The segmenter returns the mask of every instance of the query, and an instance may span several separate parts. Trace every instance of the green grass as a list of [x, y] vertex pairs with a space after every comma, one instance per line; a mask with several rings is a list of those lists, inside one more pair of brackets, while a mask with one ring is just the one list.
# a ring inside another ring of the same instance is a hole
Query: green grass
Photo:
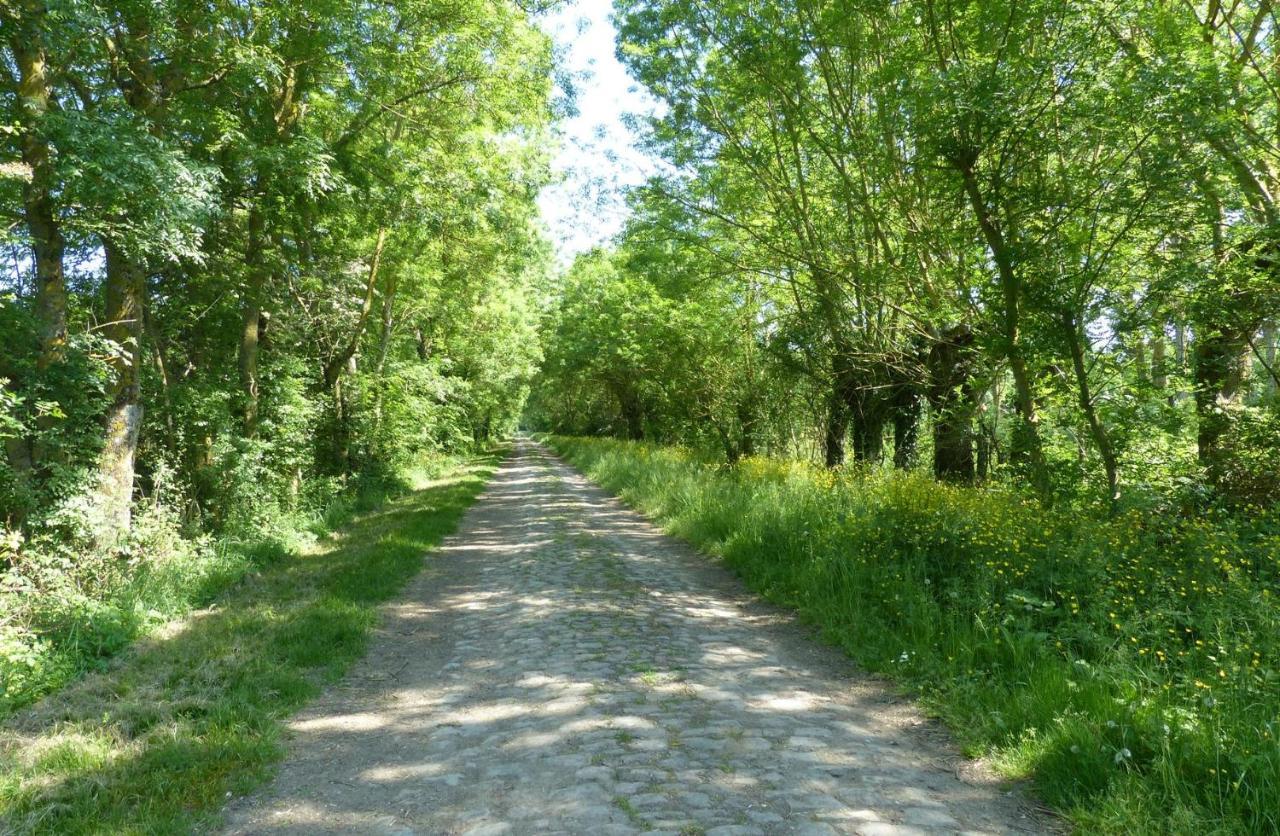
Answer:
[[420, 483], [415, 490], [355, 519], [340, 532], [308, 548], [283, 552], [216, 598], [212, 606], [135, 642], [104, 671], [85, 677], [8, 719], [0, 731], [0, 833], [182, 833], [214, 822], [228, 794], [242, 793], [268, 778], [281, 754], [282, 720], [338, 677], [363, 653], [380, 604], [398, 592], [421, 568], [425, 553], [453, 530], [496, 466], [497, 453], [457, 463], [444, 476]]
[[614, 805], [625, 814], [632, 825], [644, 829], [650, 829], [650, 823], [636, 809], [632, 804], [629, 799], [623, 796], [618, 796], [614, 798]]
[[948, 487], [916, 474], [834, 474], [802, 463], [752, 458], [729, 468], [680, 449], [600, 439], [550, 438], [551, 444], [594, 479], [683, 539], [723, 560], [763, 596], [794, 609], [865, 667], [897, 681], [947, 723], [969, 754], [987, 757], [1006, 775], [1030, 778], [1039, 796], [1089, 833], [1264, 833], [1280, 828], [1280, 509], [1181, 517], [1136, 510], [1109, 519], [1077, 509], [1047, 510], [1007, 490]]

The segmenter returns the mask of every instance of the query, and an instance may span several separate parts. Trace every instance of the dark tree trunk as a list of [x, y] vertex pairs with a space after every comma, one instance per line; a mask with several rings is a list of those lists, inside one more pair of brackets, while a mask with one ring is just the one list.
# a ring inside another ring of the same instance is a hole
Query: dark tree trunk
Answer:
[[824, 437], [824, 459], [826, 468], [840, 467], [844, 462], [845, 454], [845, 441], [849, 425], [849, 413], [847, 401], [837, 386], [833, 388], [829, 396]]
[[18, 75], [16, 110], [20, 127], [19, 144], [21, 157], [31, 173], [22, 186], [23, 209], [32, 247], [35, 278], [35, 313], [38, 325], [38, 365], [45, 368], [62, 358], [67, 332], [66, 314], [67, 300], [64, 266], [65, 243], [57, 213], [54, 196], [55, 178], [52, 150], [45, 133], [44, 119], [52, 102], [52, 90], [41, 31], [48, 24], [47, 11], [43, 3], [35, 3], [20, 12], [22, 25], [16, 26], [9, 40]]
[[899, 384], [895, 389], [892, 418], [894, 434], [894, 468], [905, 470], [915, 466], [921, 409], [921, 401], [919, 389], [914, 382], [908, 381]]
[[984, 481], [989, 478], [995, 454], [996, 439], [994, 434], [986, 422], [980, 420], [978, 424], [978, 431], [976, 441], [976, 457], [975, 480]]
[[855, 460], [866, 463], [878, 463], [883, 457], [885, 417], [877, 392], [862, 390], [855, 396], [850, 425], [852, 446]]
[[415, 329], [415, 348], [419, 360], [424, 362], [430, 359], [432, 351], [432, 339], [429, 333], [429, 324], [426, 328], [422, 327]]
[[1198, 418], [1197, 448], [1200, 464], [1205, 467], [1211, 483], [1219, 484], [1224, 466], [1222, 443], [1231, 423], [1230, 409], [1241, 402], [1244, 392], [1243, 384], [1246, 379], [1243, 360], [1243, 350], [1250, 335], [1240, 331], [1206, 329], [1197, 334], [1192, 348], [1196, 406]]
[[607, 383], [616, 400], [627, 437], [632, 440], [643, 440], [645, 436], [644, 417], [644, 409], [641, 400], [625, 379], [616, 379]]
[[34, 258], [35, 276], [35, 313], [38, 326], [39, 351], [37, 363], [40, 368], [47, 368], [63, 358], [67, 334], [67, 294], [63, 259], [65, 245], [59, 224], [54, 214], [51, 196], [43, 189], [38, 189], [29, 184], [26, 188], [27, 198], [25, 202]]
[[[48, 25], [48, 11], [44, 3], [26, 3], [17, 10], [18, 19], [8, 38], [18, 78], [15, 102], [20, 156], [31, 173], [22, 186], [23, 213], [32, 249], [34, 273], [34, 311], [37, 324], [37, 369], [45, 370], [61, 361], [65, 355], [67, 331], [67, 293], [64, 262], [65, 243], [55, 201], [55, 175], [52, 148], [45, 134], [44, 120], [54, 97], [42, 34]], [[37, 437], [5, 444], [10, 462], [20, 474], [41, 469], [49, 453]], [[42, 415], [38, 420], [38, 430], [49, 430], [55, 420]]]
[[930, 347], [926, 363], [928, 370], [928, 397], [933, 418], [934, 461], [933, 468], [935, 477], [941, 480], [968, 484], [974, 481], [976, 473], [974, 453], [973, 418], [975, 407], [972, 377], [973, 371], [972, 334], [967, 327], [959, 326], [943, 331]]
[[[975, 480], [976, 468], [971, 422], [963, 406], [953, 410], [935, 413], [933, 425], [934, 451], [934, 474], [939, 480], [969, 484]], [[983, 451], [988, 457], [983, 459], [984, 472], [989, 465], [989, 450], [984, 447]]]
[[623, 418], [627, 429], [627, 434], [629, 439], [637, 441], [644, 439], [644, 428], [643, 415], [638, 403], [632, 398], [626, 398], [622, 405]]

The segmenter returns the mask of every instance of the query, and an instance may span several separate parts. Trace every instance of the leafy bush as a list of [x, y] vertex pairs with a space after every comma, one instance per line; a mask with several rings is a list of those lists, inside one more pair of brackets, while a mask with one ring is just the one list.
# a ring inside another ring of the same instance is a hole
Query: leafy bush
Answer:
[[[95, 463], [102, 446], [100, 419], [107, 403], [108, 357], [114, 349], [108, 342], [90, 332], [69, 336], [60, 360], [40, 369], [31, 347], [37, 343], [34, 318], [10, 298], [0, 295], [0, 332], [6, 336], [0, 343], [0, 520], [41, 522], [58, 515], [66, 516], [69, 504], [84, 496], [89, 471]], [[38, 452], [42, 463], [37, 474], [30, 466], [32, 454]], [[15, 467], [15, 461], [27, 461], [27, 467]]]
[[910, 685], [947, 721], [972, 753], [989, 755], [1010, 772], [1031, 775], [1043, 797], [1087, 827], [1113, 831], [1267, 832], [1280, 824], [1280, 506], [1248, 516], [1221, 511], [1179, 518], [1136, 509], [1108, 519], [1071, 509], [1047, 510], [1008, 490], [957, 488], [911, 474], [836, 474], [801, 463], [752, 458], [731, 467], [709, 465], [687, 451], [614, 441], [552, 437], [553, 444], [589, 474], [690, 542], [722, 558], [763, 595], [797, 609], [863, 665]]
[[150, 627], [202, 601], [213, 579], [240, 575], [248, 565], [241, 554], [214, 547], [209, 538], [185, 539], [179, 535], [177, 522], [165, 508], [152, 506], [138, 514], [129, 539], [116, 550], [95, 550], [87, 544], [66, 539], [61, 528], [41, 533], [10, 553], [8, 570], [0, 575], [0, 707], [0, 714], [48, 693], [86, 669], [97, 667]]
[[1242, 407], [1234, 413], [1227, 439], [1221, 486], [1224, 493], [1230, 500], [1239, 505], [1265, 505], [1280, 502], [1280, 463], [1276, 459], [1275, 451], [1280, 450], [1280, 406], [1274, 404], [1267, 408]]

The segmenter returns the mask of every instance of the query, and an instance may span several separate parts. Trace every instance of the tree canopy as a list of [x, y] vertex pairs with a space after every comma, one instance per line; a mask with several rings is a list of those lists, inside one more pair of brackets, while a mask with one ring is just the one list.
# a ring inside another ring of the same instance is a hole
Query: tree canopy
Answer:
[[[1280, 297], [1275, 264], [1275, 15], [1270, 3], [874, 2], [689, 3], [678, 0], [621, 0], [618, 56], [663, 106], [647, 125], [647, 146], [669, 165], [631, 198], [633, 218], [613, 248], [583, 257], [572, 267], [564, 300], [547, 327], [548, 356], [535, 406], [548, 426], [573, 431], [609, 431], [722, 448], [730, 458], [758, 450], [904, 468], [929, 465], [939, 478], [964, 482], [1005, 478], [1041, 496], [1118, 501], [1197, 490], [1242, 502], [1274, 501], [1277, 479], [1276, 318]], [[584, 316], [584, 306], [631, 316]]]
[[133, 501], [161, 493], [207, 525], [297, 502], [337, 480], [388, 473], [416, 453], [484, 440], [513, 424], [537, 362], [536, 298], [551, 261], [533, 201], [547, 178], [553, 107], [551, 44], [522, 6], [500, 2], [161, 3], [21, 0], [0, 5], [4, 38], [0, 77], [0, 202], [7, 218], [0, 244], [12, 265], [0, 287], [5, 342], [0, 348], [0, 430], [8, 454], [0, 468], [0, 515], [9, 527], [33, 533], [74, 511], [95, 542], [112, 543], [127, 530]]

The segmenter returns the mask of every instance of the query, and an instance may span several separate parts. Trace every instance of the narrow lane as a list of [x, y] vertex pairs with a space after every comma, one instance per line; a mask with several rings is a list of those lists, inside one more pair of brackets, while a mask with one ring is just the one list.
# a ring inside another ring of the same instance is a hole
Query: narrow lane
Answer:
[[786, 833], [908, 834], [942, 832], [1044, 832], [1050, 824], [955, 753], [937, 729], [775, 610], [753, 600], [729, 573], [670, 539], [539, 447], [522, 441], [465, 520], [387, 615], [369, 654], [350, 676], [293, 721], [294, 741], [278, 778], [261, 793], [231, 804], [227, 833], [344, 832], [414, 834], [576, 833], [625, 834], [653, 831], [716, 836]]

